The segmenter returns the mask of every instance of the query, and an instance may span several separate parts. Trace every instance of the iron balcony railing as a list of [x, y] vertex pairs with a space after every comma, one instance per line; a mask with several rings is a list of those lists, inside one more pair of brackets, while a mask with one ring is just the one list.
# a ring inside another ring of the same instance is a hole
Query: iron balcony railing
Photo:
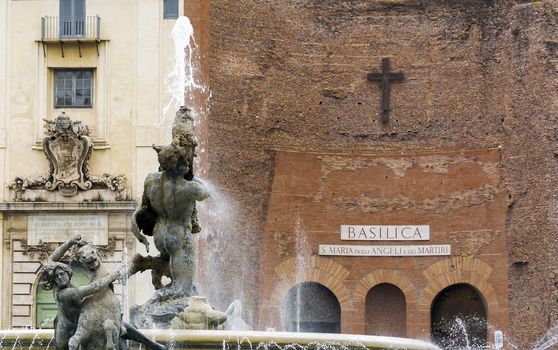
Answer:
[[41, 40], [56, 39], [60, 40], [69, 39], [79, 39], [100, 40], [100, 16], [72, 17], [51, 17], [45, 16], [41, 18]]

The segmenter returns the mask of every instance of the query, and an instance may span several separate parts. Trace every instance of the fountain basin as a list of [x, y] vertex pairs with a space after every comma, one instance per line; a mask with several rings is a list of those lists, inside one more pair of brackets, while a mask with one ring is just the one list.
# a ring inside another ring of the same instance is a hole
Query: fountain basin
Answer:
[[[403, 338], [346, 334], [302, 333], [280, 332], [246, 331], [185, 330], [158, 330], [150, 329], [140, 331], [148, 336], [153, 338], [162, 343], [174, 345], [173, 349], [227, 349], [231, 348], [266, 349], [278, 349], [285, 345], [296, 344], [309, 348], [332, 349], [345, 349], [349, 348], [362, 349], [395, 349], [418, 350], [439, 350], [438, 347], [425, 341]], [[20, 329], [0, 331], [1, 339], [0, 349], [32, 349], [36, 350], [55, 349], [51, 342], [53, 335], [53, 330]], [[138, 347], [131, 345], [130, 349], [137, 349]]]

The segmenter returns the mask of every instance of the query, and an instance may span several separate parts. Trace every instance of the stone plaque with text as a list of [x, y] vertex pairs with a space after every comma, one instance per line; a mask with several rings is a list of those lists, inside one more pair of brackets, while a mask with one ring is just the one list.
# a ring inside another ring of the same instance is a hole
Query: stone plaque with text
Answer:
[[341, 240], [347, 240], [388, 241], [406, 241], [429, 240], [429, 225], [341, 225]]
[[49, 214], [47, 215], [32, 215], [28, 217], [28, 245], [36, 245], [41, 242], [63, 242], [79, 233], [83, 239], [96, 245], [104, 245], [108, 244], [108, 214], [75, 215], [55, 214]]
[[332, 256], [444, 256], [451, 255], [451, 245], [426, 245], [404, 246], [371, 246], [349, 245], [319, 245], [319, 255]]

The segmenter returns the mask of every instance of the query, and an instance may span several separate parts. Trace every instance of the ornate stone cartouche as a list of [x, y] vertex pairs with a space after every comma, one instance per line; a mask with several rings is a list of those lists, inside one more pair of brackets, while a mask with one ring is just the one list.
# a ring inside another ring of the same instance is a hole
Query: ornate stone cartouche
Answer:
[[50, 167], [49, 180], [45, 184], [46, 189], [50, 191], [58, 189], [63, 196], [72, 196], [78, 193], [78, 189], [87, 190], [91, 189], [92, 183], [88, 177], [88, 162], [91, 156], [92, 146], [92, 141], [89, 136], [89, 128], [80, 121], [73, 121], [63, 112], [53, 121], [45, 120], [45, 132], [47, 136], [43, 141], [43, 149], [50, 163]]
[[49, 170], [48, 174], [30, 178], [17, 176], [8, 187], [14, 191], [14, 201], [23, 200], [23, 195], [26, 190], [36, 190], [45, 189], [49, 191], [58, 190], [61, 195], [68, 197], [76, 195], [79, 190], [86, 191], [93, 188], [108, 189], [116, 193], [116, 200], [124, 200], [126, 196], [125, 179], [124, 175], [116, 175], [104, 174], [100, 177], [90, 176], [89, 171], [89, 162], [93, 149], [93, 142], [90, 136], [89, 127], [78, 120], [73, 120], [63, 112], [55, 120], [44, 120], [45, 137], [43, 141], [43, 150], [49, 162]]

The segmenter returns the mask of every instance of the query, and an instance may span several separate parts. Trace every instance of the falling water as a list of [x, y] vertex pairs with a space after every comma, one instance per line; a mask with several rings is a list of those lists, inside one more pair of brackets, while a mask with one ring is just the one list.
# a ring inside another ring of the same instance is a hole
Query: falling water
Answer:
[[38, 332], [38, 330], [34, 335], [31, 342], [29, 347], [28, 350], [32, 350], [35, 343], [39, 335]]
[[173, 28], [171, 33], [174, 44], [174, 64], [168, 75], [166, 80], [167, 92], [170, 98], [163, 110], [163, 118], [170, 112], [173, 113], [181, 106], [185, 105], [185, 97], [188, 85], [190, 92], [195, 83], [193, 76], [192, 56], [193, 50], [192, 43], [197, 47], [194, 37], [194, 31], [189, 19], [184, 16], [180, 16], [177, 20]]
[[301, 316], [302, 304], [302, 291], [303, 283], [306, 278], [305, 272], [311, 252], [310, 246], [307, 239], [307, 235], [304, 229], [303, 219], [298, 211], [297, 213], [295, 223], [295, 235], [296, 257], [296, 309], [296, 332], [301, 332], [300, 325], [302, 320]]
[[457, 328], [462, 332], [462, 336], [465, 340], [465, 348], [462, 350], [472, 350], [466, 325], [463, 319], [461, 318], [457, 318], [455, 321]]
[[13, 345], [12, 350], [14, 350], [17, 348], [15, 347], [21, 346], [20, 341], [20, 337], [18, 336], [15, 340]]
[[[225, 260], [230, 258], [230, 247], [234, 244], [235, 236], [231, 231], [231, 223], [234, 219], [234, 211], [229, 198], [224, 192], [210, 182], [205, 180], [200, 180], [206, 187], [210, 194], [209, 198], [196, 204], [198, 209], [198, 216], [202, 230], [196, 237], [196, 245], [199, 249], [198, 256], [198, 266], [196, 278], [196, 285], [198, 286], [200, 294], [206, 295], [211, 303], [217, 302], [218, 297], [217, 293], [225, 290], [220, 269], [220, 266], [226, 266]], [[231, 297], [242, 299], [242, 289], [240, 285], [228, 291]], [[226, 306], [220, 305], [220, 307], [226, 308]]]
[[546, 331], [545, 334], [536, 342], [534, 348], [533, 346], [533, 350], [545, 350], [550, 348], [553, 346], [558, 344], [558, 323]]
[[174, 63], [165, 80], [169, 99], [163, 110], [163, 118], [158, 127], [168, 124], [174, 116], [174, 112], [181, 106], [186, 106], [191, 109], [195, 120], [199, 123], [199, 116], [204, 108], [206, 103], [195, 103], [199, 96], [208, 92], [208, 88], [204, 84], [200, 83], [198, 62], [195, 58], [199, 56], [198, 47], [195, 40], [193, 27], [188, 17], [181, 15], [177, 20], [172, 30], [171, 34], [174, 45]]
[[123, 314], [123, 319], [125, 322], [129, 322], [129, 312], [126, 311], [129, 310], [128, 289], [128, 277], [129, 279], [128, 272], [129, 267], [128, 264], [128, 250], [125, 243], [124, 246], [122, 256], [122, 261], [123, 273], [120, 279], [122, 287], [122, 294], [121, 299]]

